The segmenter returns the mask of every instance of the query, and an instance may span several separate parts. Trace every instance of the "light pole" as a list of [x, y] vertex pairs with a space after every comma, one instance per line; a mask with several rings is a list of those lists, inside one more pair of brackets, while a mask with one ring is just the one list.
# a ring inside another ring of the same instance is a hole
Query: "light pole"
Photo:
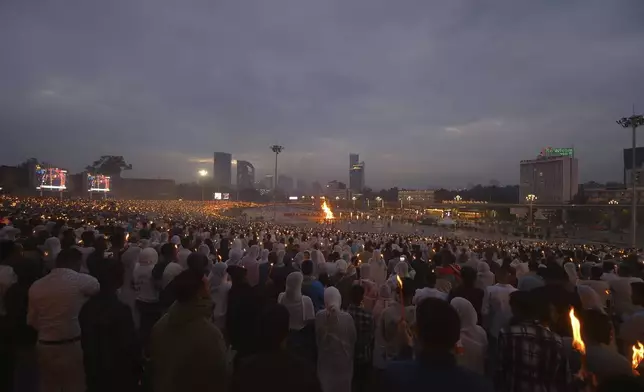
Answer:
[[353, 204], [353, 208], [355, 211], [355, 206], [357, 198], [354, 196], [352, 198]]
[[537, 196], [533, 194], [528, 194], [525, 199], [529, 204], [529, 208], [530, 226], [534, 225], [533, 224], [533, 203], [537, 200]]
[[275, 222], [276, 218], [276, 202], [277, 176], [277, 161], [279, 153], [283, 151], [284, 147], [280, 145], [273, 145], [269, 148], [275, 153], [275, 165], [274, 169], [273, 190], [273, 219]]
[[377, 198], [376, 196], [376, 202], [377, 200], [378, 204], [382, 204], [381, 207], [382, 208], [384, 208], [384, 205], [382, 197], [378, 196]]
[[338, 196], [335, 197], [336, 203], [336, 208], [340, 209], [339, 208], [339, 203], [340, 197]]
[[368, 209], [370, 209], [370, 200], [367, 198], [366, 200]]
[[411, 210], [411, 205], [412, 197], [410, 196], [407, 197], [408, 203], [408, 205]]
[[608, 204], [611, 205], [617, 205], [620, 203], [616, 200], [613, 199], [609, 201]]
[[457, 203], [462, 201], [462, 197], [460, 195], [456, 195], [454, 198], [454, 201], [457, 202]]
[[203, 169], [201, 170], [199, 170], [198, 173], [200, 177], [201, 193], [201, 197], [202, 203], [204, 200], [204, 177], [208, 175], [208, 171]]
[[632, 247], [636, 248], [637, 209], [637, 198], [635, 165], [636, 165], [636, 131], [638, 127], [644, 125], [644, 116], [634, 114], [629, 117], [624, 117], [617, 121], [618, 124], [624, 128], [632, 128], [632, 151], [631, 174], [632, 199], [631, 214], [632, 221], [631, 223]]

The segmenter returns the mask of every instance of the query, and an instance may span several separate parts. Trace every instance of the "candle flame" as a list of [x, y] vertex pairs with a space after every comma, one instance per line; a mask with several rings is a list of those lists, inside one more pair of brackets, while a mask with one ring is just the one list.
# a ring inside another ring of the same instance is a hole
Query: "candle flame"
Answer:
[[586, 353], [585, 344], [582, 339], [581, 334], [581, 324], [579, 320], [575, 314], [574, 308], [571, 307], [569, 314], [573, 335], [573, 340], [572, 344], [573, 348], [580, 352], [583, 356]]
[[323, 217], [326, 219], [334, 219], [334, 215], [330, 208], [327, 204], [326, 200], [325, 200], [322, 205], [322, 209], [323, 211], [325, 216]]
[[127, 242], [129, 239], [130, 234], [128, 233], [127, 232], [125, 239]]
[[640, 375], [638, 370], [640, 363], [644, 357], [644, 345], [640, 342], [638, 340], [637, 344], [632, 346], [632, 365], [633, 371], [636, 375]]
[[403, 283], [400, 277], [400, 276], [399, 277], [397, 274], [396, 279], [397, 280], [399, 287], [400, 285], [401, 291], [403, 287]]

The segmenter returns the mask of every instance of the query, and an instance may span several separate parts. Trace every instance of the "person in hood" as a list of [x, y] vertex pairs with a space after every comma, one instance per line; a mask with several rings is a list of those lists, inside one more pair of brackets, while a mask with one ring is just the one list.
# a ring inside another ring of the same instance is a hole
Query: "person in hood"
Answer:
[[225, 329], [226, 321], [227, 305], [228, 293], [232, 285], [228, 280], [228, 275], [226, 271], [228, 267], [225, 263], [219, 262], [213, 265], [211, 273], [209, 277], [210, 295], [214, 304], [213, 313], [213, 322], [225, 335], [226, 333]]
[[357, 335], [353, 318], [347, 313], [341, 310], [341, 294], [336, 288], [330, 287], [325, 290], [324, 296], [325, 302], [325, 309], [316, 314], [315, 329], [318, 352], [317, 372], [319, 377], [323, 392], [350, 392], [352, 387], [354, 349]]
[[243, 251], [240, 249], [234, 248], [230, 250], [229, 255], [229, 259], [225, 263], [229, 266], [236, 265], [240, 265], [243, 254]]
[[248, 254], [241, 259], [241, 266], [247, 270], [247, 278], [249, 283], [251, 287], [255, 287], [259, 282], [259, 264], [258, 260], [260, 250], [258, 245], [252, 245], [249, 250]]
[[232, 284], [228, 294], [228, 300], [226, 318], [226, 328], [232, 348], [238, 352], [234, 360], [237, 361], [248, 355], [253, 353], [257, 348], [255, 337], [255, 326], [262, 308], [262, 298], [258, 295], [258, 291], [249, 285], [246, 276], [246, 270], [242, 267], [233, 265], [228, 267], [227, 271], [231, 279]]
[[161, 314], [159, 306], [159, 292], [153, 278], [153, 270], [158, 261], [158, 253], [152, 248], [146, 248], [140, 252], [139, 260], [134, 267], [132, 283], [134, 292], [136, 297], [136, 306], [139, 316], [140, 336], [145, 348], [152, 328], [159, 318]]
[[450, 303], [459, 315], [461, 329], [460, 338], [460, 342], [464, 352], [457, 359], [460, 365], [481, 375], [484, 375], [485, 367], [485, 361], [487, 349], [487, 335], [484, 329], [477, 324], [478, 316], [473, 306], [467, 299], [460, 297], [454, 297]]
[[181, 246], [177, 254], [177, 262], [182, 268], [184, 270], [188, 268], [187, 263], [188, 258], [192, 252], [190, 248], [191, 242], [190, 237], [184, 237], [181, 241]]
[[376, 284], [379, 288], [386, 280], [387, 274], [387, 266], [383, 258], [379, 249], [374, 250], [372, 258], [369, 260], [370, 270], [370, 277]]
[[150, 343], [150, 365], [152, 377], [153, 391], [158, 392], [211, 391], [227, 390], [228, 380], [225, 343], [222, 333], [209, 320], [212, 309], [212, 302], [203, 289], [203, 276], [189, 269], [176, 276], [173, 287], [176, 301], [169, 310], [153, 328]]

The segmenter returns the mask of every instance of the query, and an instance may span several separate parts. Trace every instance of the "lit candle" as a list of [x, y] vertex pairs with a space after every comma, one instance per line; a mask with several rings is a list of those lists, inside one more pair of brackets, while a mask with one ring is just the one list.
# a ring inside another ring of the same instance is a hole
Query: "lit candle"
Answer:
[[401, 321], [406, 319], [405, 318], [405, 307], [403, 289], [403, 284], [402, 280], [398, 274], [396, 277], [399, 286], [400, 292], [401, 313]]
[[639, 376], [640, 374], [638, 369], [641, 361], [644, 359], [644, 345], [640, 342], [635, 343], [637, 344], [632, 346], [632, 367], [634, 375]]

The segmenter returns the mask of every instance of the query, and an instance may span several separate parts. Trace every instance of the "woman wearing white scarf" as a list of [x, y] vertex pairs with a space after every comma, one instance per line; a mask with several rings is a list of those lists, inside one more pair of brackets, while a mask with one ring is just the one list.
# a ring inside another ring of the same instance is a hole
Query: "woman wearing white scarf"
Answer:
[[387, 276], [387, 267], [382, 257], [380, 249], [376, 249], [373, 253], [372, 257], [368, 262], [371, 267], [370, 272], [371, 279], [375, 282], [378, 287], [383, 284], [386, 280]]
[[494, 274], [490, 271], [490, 267], [488, 263], [484, 261], [479, 261], [477, 267], [477, 278], [476, 287], [480, 288], [484, 290], [489, 286], [495, 285], [495, 278]]
[[376, 284], [371, 278], [371, 264], [365, 263], [360, 265], [360, 277], [359, 284], [363, 287], [364, 291], [363, 305], [365, 309], [371, 311], [373, 308], [377, 299], [377, 290], [378, 286]]
[[252, 287], [256, 286], [259, 282], [259, 264], [258, 260], [260, 250], [258, 245], [252, 245], [247, 255], [241, 259], [241, 266], [247, 270], [247, 279], [250, 286]]
[[286, 307], [289, 312], [289, 329], [293, 331], [298, 331], [302, 329], [306, 326], [307, 321], [315, 319], [314, 307], [311, 299], [307, 296], [303, 296], [301, 292], [302, 289], [303, 277], [302, 273], [297, 271], [289, 274], [286, 279], [286, 291], [279, 294], [277, 302]]
[[49, 271], [55, 267], [55, 261], [57, 257], [61, 250], [61, 244], [60, 240], [56, 237], [50, 237], [45, 240], [43, 247], [45, 252], [44, 259], [45, 268]]
[[[121, 287], [118, 291], [118, 296], [119, 300], [129, 306], [132, 312], [135, 322], [138, 322], [138, 318], [136, 314], [135, 305], [136, 294], [133, 288], [133, 272], [135, 267], [139, 260], [142, 249], [138, 246], [131, 246], [122, 254], [121, 261], [124, 267], [123, 282]], [[136, 325], [137, 329], [138, 325]]]
[[214, 305], [212, 315], [214, 324], [224, 333], [227, 309], [228, 293], [232, 285], [228, 280], [227, 267], [228, 267], [226, 263], [218, 262], [213, 265], [212, 270], [209, 277], [210, 295]]
[[575, 264], [571, 262], [567, 262], [569, 263], [564, 264], [564, 269], [568, 277], [571, 284], [576, 285], [578, 281], [578, 277]]
[[356, 341], [356, 332], [353, 317], [340, 309], [342, 300], [340, 292], [335, 287], [328, 287], [324, 293], [325, 309], [318, 312], [315, 318], [315, 330], [318, 353], [317, 373], [323, 392], [350, 392], [352, 387], [354, 346]]
[[259, 261], [260, 265], [263, 264], [268, 263], [268, 258], [270, 251], [267, 249], [263, 249], [261, 253], [261, 256]]
[[488, 343], [486, 331], [477, 324], [477, 315], [475, 309], [469, 301], [460, 297], [455, 297], [450, 303], [456, 310], [459, 316], [461, 322], [460, 337], [460, 341], [464, 352], [457, 358], [460, 365], [470, 370], [483, 375], [485, 370], [485, 361]]

